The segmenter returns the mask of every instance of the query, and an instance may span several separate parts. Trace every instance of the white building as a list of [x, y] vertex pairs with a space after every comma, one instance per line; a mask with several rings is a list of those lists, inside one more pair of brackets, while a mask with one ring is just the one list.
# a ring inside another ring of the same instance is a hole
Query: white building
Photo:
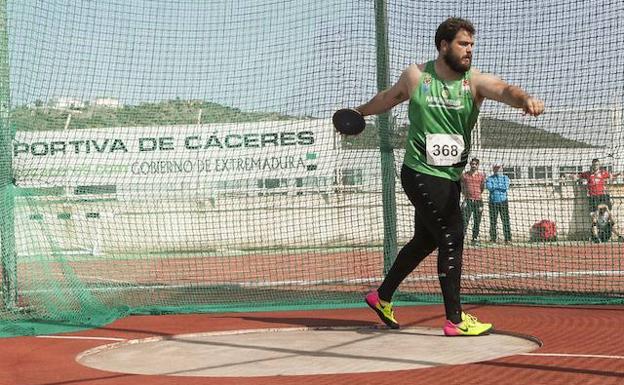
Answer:
[[115, 98], [99, 97], [94, 100], [93, 103], [94, 106], [113, 108], [117, 108], [121, 107], [121, 104], [119, 100]]
[[85, 104], [84, 102], [78, 99], [69, 97], [58, 97], [50, 100], [49, 105], [51, 108], [62, 109], [79, 109], [84, 108]]

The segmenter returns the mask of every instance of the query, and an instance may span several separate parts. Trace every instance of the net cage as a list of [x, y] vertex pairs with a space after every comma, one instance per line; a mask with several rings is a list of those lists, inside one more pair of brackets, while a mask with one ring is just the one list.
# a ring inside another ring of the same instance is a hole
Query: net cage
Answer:
[[[473, 245], [475, 215], [466, 222], [462, 294], [465, 302], [563, 304], [624, 303], [623, 249], [615, 233], [606, 242], [592, 242], [591, 202], [583, 175], [595, 158], [610, 175], [607, 186], [613, 219], [624, 218], [624, 184], [617, 174], [624, 169], [624, 58], [619, 51], [624, 25], [624, 2], [617, 0], [440, 1], [436, 2], [384, 1], [138, 1], [0, 0], [0, 85], [1, 275], [0, 336], [45, 333], [100, 325], [129, 314], [149, 314], [361, 307], [363, 293], [380, 284], [399, 248], [411, 238], [414, 211], [402, 190], [399, 178], [408, 124], [405, 104], [381, 116], [367, 117], [367, 129], [358, 137], [340, 137], [331, 126], [331, 115], [336, 109], [357, 106], [394, 83], [406, 66], [436, 58], [434, 35], [438, 24], [449, 16], [467, 17], [477, 27], [473, 66], [517, 85], [544, 100], [548, 111], [537, 119], [495, 102], [485, 101], [472, 136], [472, 153], [488, 176], [497, 162], [511, 181], [509, 192], [510, 245], [502, 243], [502, 221], [491, 222], [486, 192], [478, 235]], [[402, 284], [394, 300], [414, 303], [440, 303], [435, 257], [426, 259]], [[532, 237], [534, 224], [546, 220], [557, 226], [555, 238]], [[488, 242], [496, 228], [500, 242]]]

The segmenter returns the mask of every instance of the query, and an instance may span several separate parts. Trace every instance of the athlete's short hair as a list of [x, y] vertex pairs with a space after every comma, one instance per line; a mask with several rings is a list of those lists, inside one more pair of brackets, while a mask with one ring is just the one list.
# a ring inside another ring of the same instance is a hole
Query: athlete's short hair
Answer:
[[475, 28], [471, 22], [465, 19], [453, 17], [447, 19], [439, 25], [436, 31], [435, 37], [435, 41], [436, 47], [439, 51], [443, 40], [450, 42], [453, 40], [458, 32], [463, 29], [471, 35], [475, 35]]

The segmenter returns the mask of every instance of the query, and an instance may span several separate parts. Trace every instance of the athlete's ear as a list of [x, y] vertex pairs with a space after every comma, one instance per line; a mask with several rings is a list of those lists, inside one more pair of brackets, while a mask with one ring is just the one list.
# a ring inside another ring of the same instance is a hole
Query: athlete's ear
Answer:
[[440, 48], [439, 52], [442, 53], [446, 52], [446, 50], [448, 50], [450, 42], [449, 42], [445, 40], [441, 40], [440, 43]]

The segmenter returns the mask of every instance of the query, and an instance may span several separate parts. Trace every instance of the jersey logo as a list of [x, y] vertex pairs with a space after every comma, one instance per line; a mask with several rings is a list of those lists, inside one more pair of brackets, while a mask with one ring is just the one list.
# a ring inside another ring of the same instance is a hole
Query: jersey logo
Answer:
[[443, 108], [457, 110], [462, 110], [464, 107], [461, 100], [447, 99], [442, 97], [438, 97], [429, 95], [425, 98], [429, 108]]
[[425, 93], [429, 93], [431, 86], [432, 80], [431, 76], [427, 73], [425, 73], [424, 75], [423, 73], [422, 88], [422, 92]]
[[462, 90], [465, 92], [471, 92], [470, 85], [470, 80], [468, 79], [464, 79], [462, 82]]
[[443, 98], [449, 98], [450, 94], [449, 89], [448, 89], [445, 84], [441, 92], [441, 94]]

